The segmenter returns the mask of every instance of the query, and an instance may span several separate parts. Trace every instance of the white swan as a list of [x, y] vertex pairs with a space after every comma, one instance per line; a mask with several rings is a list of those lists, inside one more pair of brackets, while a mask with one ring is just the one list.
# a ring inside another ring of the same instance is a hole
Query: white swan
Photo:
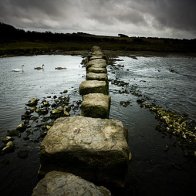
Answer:
[[55, 67], [56, 70], [68, 69], [67, 68], [63, 67]]
[[43, 70], [44, 65], [43, 63], [41, 67], [36, 67], [33, 69], [39, 70]]
[[18, 69], [12, 69], [12, 72], [24, 72], [23, 68], [24, 66], [25, 65], [21, 65], [21, 69], [16, 68]]

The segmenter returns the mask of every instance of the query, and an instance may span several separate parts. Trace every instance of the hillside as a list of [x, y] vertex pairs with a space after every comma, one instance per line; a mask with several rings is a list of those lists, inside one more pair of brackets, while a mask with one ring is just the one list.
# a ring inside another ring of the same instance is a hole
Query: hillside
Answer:
[[188, 40], [184, 39], [182, 40], [178, 39], [156, 38], [150, 37], [146, 38], [144, 37], [129, 37], [120, 33], [118, 36], [103, 36], [88, 34], [82, 32], [72, 33], [73, 34], [67, 33], [65, 34], [61, 33], [41, 32], [29, 31], [25, 31], [21, 29], [17, 29], [11, 25], [0, 23], [0, 55], [13, 55], [34, 54], [53, 53], [56, 51], [64, 51], [87, 50], [93, 46], [97, 44], [105, 50], [109, 50], [134, 51], [144, 51], [174, 53], [196, 53], [196, 39]]

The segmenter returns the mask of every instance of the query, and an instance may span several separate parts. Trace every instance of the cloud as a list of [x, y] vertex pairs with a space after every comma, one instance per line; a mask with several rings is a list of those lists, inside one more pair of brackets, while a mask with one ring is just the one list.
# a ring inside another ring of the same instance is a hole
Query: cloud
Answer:
[[20, 28], [35, 30], [41, 29], [55, 31], [62, 31], [66, 32], [81, 31], [99, 34], [116, 35], [119, 33], [124, 33], [133, 36], [147, 36], [166, 37], [189, 38], [196, 38], [196, 14], [195, 10], [196, 4], [196, 0], [114, 0], [48, 0], [5, 0], [0, 2], [0, 21], [8, 23]]

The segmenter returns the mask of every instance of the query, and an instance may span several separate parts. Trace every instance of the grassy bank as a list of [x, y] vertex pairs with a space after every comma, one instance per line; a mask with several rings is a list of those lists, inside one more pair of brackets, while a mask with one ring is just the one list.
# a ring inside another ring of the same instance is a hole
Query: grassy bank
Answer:
[[122, 51], [126, 53], [127, 51], [131, 51], [134, 53], [140, 52], [149, 53], [169, 53], [192, 54], [196, 54], [196, 39], [189, 40], [183, 39], [184, 40], [176, 39], [145, 37], [129, 37], [125, 35], [120, 34], [117, 36], [104, 36], [88, 34], [80, 32], [69, 34], [45, 32], [44, 33], [38, 32], [32, 32], [14, 28], [14, 27], [6, 24], [0, 23], [0, 56], [9, 55], [23, 55], [46, 54], [63, 54], [69, 51], [83, 51], [88, 50], [94, 45], [99, 45], [103, 50], [118, 51]]

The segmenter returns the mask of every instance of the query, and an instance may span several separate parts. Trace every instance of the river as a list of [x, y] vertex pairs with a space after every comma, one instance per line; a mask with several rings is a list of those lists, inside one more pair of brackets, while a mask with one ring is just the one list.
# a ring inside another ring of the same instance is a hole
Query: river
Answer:
[[[126, 187], [118, 194], [125, 195], [157, 195], [188, 194], [195, 193], [195, 186], [194, 181], [196, 177], [196, 168], [195, 160], [184, 155], [184, 150], [178, 141], [176, 137], [166, 134], [160, 133], [155, 129], [158, 123], [153, 114], [146, 109], [140, 107], [137, 103], [138, 97], [133, 95], [129, 92], [123, 92], [123, 87], [113, 84], [111, 80], [119, 80], [128, 83], [130, 87], [135, 88], [155, 103], [181, 114], [185, 114], [191, 119], [196, 120], [196, 58], [180, 57], [173, 56], [165, 57], [141, 57], [133, 58], [120, 56], [117, 60], [114, 66], [109, 65], [108, 70], [110, 93], [112, 100], [111, 105], [110, 118], [115, 118], [121, 120], [128, 129], [129, 133], [129, 146], [132, 153], [132, 161], [130, 161]], [[0, 60], [0, 136], [5, 136], [7, 130], [15, 128], [21, 122], [21, 116], [25, 110], [25, 105], [30, 98], [36, 97], [41, 100], [56, 96], [60, 96], [65, 89], [70, 97], [70, 102], [79, 101], [82, 99], [78, 92], [79, 85], [85, 78], [85, 69], [81, 64], [82, 56], [42, 55], [38, 56], [26, 56], [2, 58]], [[37, 173], [39, 166], [39, 141], [31, 140], [26, 140], [23, 138], [15, 138], [16, 147], [15, 152], [10, 153], [0, 156], [0, 192], [4, 195], [30, 195], [33, 188], [37, 181]], [[22, 148], [28, 149], [28, 157], [24, 159], [18, 158], [17, 153]], [[24, 64], [24, 72], [12, 72], [12, 69], [21, 67]], [[34, 70], [34, 67], [40, 66], [44, 64], [44, 70]], [[62, 70], [54, 70], [59, 66], [67, 68]], [[78, 109], [75, 114], [79, 114], [80, 110]]]

